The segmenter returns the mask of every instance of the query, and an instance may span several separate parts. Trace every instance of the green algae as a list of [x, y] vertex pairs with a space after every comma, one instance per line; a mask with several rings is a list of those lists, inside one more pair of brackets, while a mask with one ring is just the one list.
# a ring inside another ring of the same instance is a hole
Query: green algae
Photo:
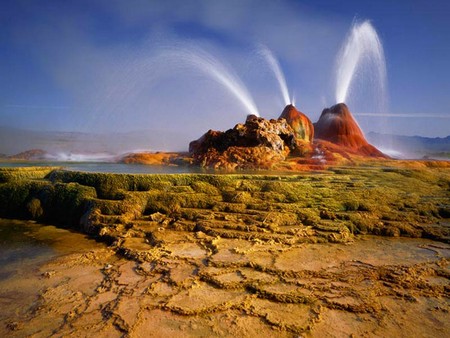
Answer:
[[[59, 170], [52, 168], [33, 168], [1, 169], [0, 199], [0, 216], [38, 219], [74, 225], [89, 221], [89, 228], [108, 229], [110, 224], [122, 224], [129, 228], [134, 222], [159, 212], [167, 217], [169, 225], [182, 220], [196, 222], [197, 226], [210, 232], [229, 237], [253, 237], [268, 240], [264, 232], [281, 235], [288, 235], [310, 226], [316, 231], [313, 241], [346, 241], [356, 234], [371, 234], [389, 236], [428, 237], [448, 241], [449, 229], [444, 225], [448, 222], [450, 201], [449, 194], [450, 170], [445, 168], [429, 168], [411, 169], [376, 167], [347, 167], [334, 169], [313, 174], [308, 173], [291, 175], [264, 175], [233, 174], [225, 175], [203, 174], [165, 174], [147, 175], [88, 173]], [[291, 235], [291, 241], [304, 240]], [[205, 215], [209, 215], [209, 224], [204, 223]]]

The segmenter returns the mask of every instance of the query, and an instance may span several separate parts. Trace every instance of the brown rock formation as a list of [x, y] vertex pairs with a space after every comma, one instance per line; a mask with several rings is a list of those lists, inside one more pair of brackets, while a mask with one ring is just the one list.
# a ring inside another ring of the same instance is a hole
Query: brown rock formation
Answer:
[[325, 140], [352, 150], [354, 152], [361, 155], [375, 157], [387, 157], [373, 146], [367, 142], [362, 131], [353, 117], [346, 104], [340, 103], [328, 108], [324, 109], [318, 121], [314, 124], [316, 140], [317, 139]]
[[126, 155], [120, 159], [120, 163], [133, 164], [137, 164], [160, 165], [168, 165], [189, 164], [189, 159], [185, 153], [165, 152], [144, 152], [142, 153], [131, 153]]
[[223, 132], [210, 130], [199, 139], [191, 142], [189, 146], [189, 152], [193, 157], [195, 162], [208, 167], [233, 169], [236, 168], [257, 168], [259, 167], [268, 168], [275, 163], [285, 159], [289, 152], [297, 148], [296, 137], [294, 131], [285, 120], [269, 120], [251, 115], [249, 115], [246, 120], [245, 124], [238, 124], [232, 129]]
[[304, 114], [296, 109], [293, 105], [289, 104], [284, 109], [282, 113], [279, 118], [283, 118], [286, 119], [287, 123], [291, 126], [295, 133], [297, 140], [303, 140], [308, 142], [312, 142], [314, 138], [314, 128], [312, 123], [308, 117]]

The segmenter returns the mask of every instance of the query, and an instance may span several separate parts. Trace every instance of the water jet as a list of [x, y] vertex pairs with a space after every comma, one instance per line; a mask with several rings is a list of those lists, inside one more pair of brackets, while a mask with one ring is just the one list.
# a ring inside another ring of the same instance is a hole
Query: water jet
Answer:
[[248, 90], [237, 74], [228, 66], [218, 58], [199, 47], [187, 46], [182, 47], [168, 48], [163, 51], [161, 55], [164, 60], [170, 59], [179, 65], [184, 65], [195, 69], [206, 75], [224, 87], [235, 97], [236, 97], [246, 110], [248, 114], [259, 116], [258, 110], [254, 101]]
[[293, 102], [294, 100], [289, 97], [289, 93], [285, 77], [280, 65], [277, 59], [271, 50], [267, 46], [260, 44], [259, 54], [263, 56], [269, 66], [275, 77], [278, 83], [281, 94], [285, 104], [286, 105], [294, 104]]
[[336, 59], [336, 90], [335, 95], [336, 103], [348, 103], [349, 97], [351, 93], [355, 80], [358, 74], [366, 83], [370, 78], [372, 90], [377, 96], [377, 101], [386, 101], [387, 73], [383, 46], [376, 31], [370, 21], [366, 20], [361, 23], [355, 21]]

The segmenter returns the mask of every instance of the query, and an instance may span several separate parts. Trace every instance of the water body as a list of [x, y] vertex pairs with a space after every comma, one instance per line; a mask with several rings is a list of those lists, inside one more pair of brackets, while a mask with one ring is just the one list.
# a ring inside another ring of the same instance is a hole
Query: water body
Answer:
[[5, 161], [0, 163], [0, 167], [30, 167], [34, 166], [41, 167], [61, 167], [61, 169], [89, 172], [114, 173], [145, 174], [166, 174], [189, 173], [211, 173], [214, 171], [203, 169], [198, 167], [178, 166], [149, 165], [141, 164], [130, 164], [107, 162], [77, 162], [73, 161], [69, 162], [53, 161]]
[[59, 256], [80, 251], [89, 248], [93, 245], [101, 245], [93, 240], [89, 239], [84, 235], [65, 229], [58, 228], [50, 225], [44, 225], [31, 221], [27, 221], [4, 219], [0, 219], [0, 281], [4, 281], [19, 274], [25, 273], [30, 270], [46, 262]]
[[[105, 250], [106, 246], [91, 239], [82, 234], [48, 225], [27, 221], [4, 219], [0, 219], [0, 336], [28, 336], [19, 330], [18, 322], [27, 318], [33, 313], [38, 313], [43, 289], [51, 289], [54, 285], [46, 285], [46, 281], [56, 272], [48, 269], [47, 265], [58, 260], [75, 255], [80, 256], [93, 251]], [[70, 265], [62, 265], [61, 278], [65, 279], [69, 276], [67, 272]], [[38, 325], [45, 326], [45, 319]], [[52, 318], [47, 318], [48, 323], [52, 323]]]
[[0, 280], [4, 280], [9, 278], [15, 274], [20, 273], [24, 266], [39, 264], [53, 257], [54, 253], [49, 245], [36, 239], [35, 235], [38, 229], [35, 224], [17, 221], [0, 219]]
[[[158, 165], [136, 164], [130, 164], [107, 162], [77, 162], [73, 161], [69, 162], [53, 161], [0, 161], [0, 167], [10, 168], [17, 167], [60, 167], [60, 169], [87, 172], [129, 174], [215, 174], [251, 174], [274, 175], [297, 175], [298, 173], [291, 171], [249, 170], [231, 171], [209, 169], [193, 166], [174, 166]], [[311, 171], [310, 174], [316, 174], [319, 172]]]

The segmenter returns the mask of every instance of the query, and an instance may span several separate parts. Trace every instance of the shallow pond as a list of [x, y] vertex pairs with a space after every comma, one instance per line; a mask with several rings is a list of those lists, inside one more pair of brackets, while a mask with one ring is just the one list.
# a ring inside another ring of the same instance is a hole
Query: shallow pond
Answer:
[[39, 292], [43, 284], [42, 280], [46, 277], [40, 269], [46, 264], [52, 261], [71, 254], [86, 252], [97, 249], [105, 248], [104, 244], [98, 243], [82, 234], [48, 225], [39, 224], [34, 222], [5, 219], [0, 219], [0, 323], [31, 310], [39, 296]]

